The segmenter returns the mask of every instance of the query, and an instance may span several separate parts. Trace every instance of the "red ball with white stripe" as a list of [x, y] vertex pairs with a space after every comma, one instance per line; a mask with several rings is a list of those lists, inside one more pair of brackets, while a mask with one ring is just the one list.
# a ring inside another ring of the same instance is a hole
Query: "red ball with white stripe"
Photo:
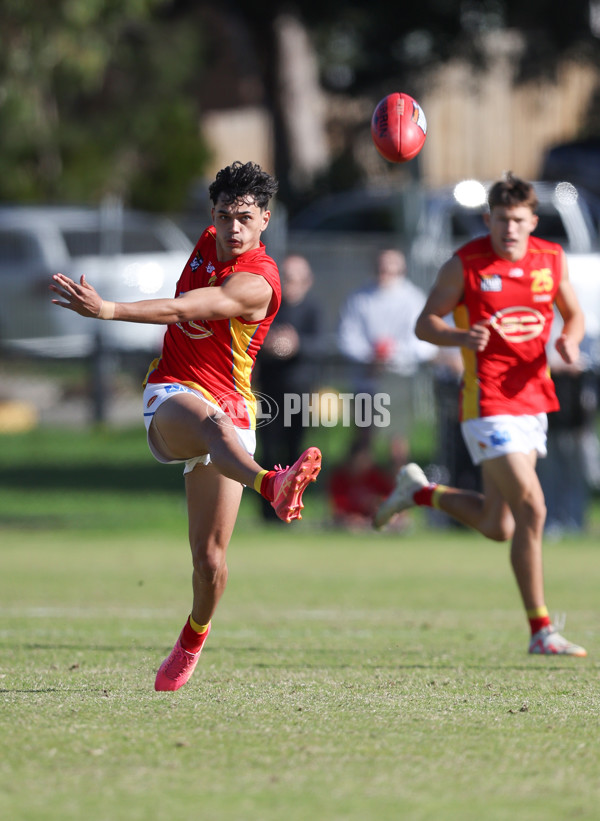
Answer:
[[417, 156], [425, 143], [427, 132], [427, 124], [425, 115], [422, 108], [414, 98], [407, 94], [398, 92], [394, 92], [383, 98], [377, 105], [372, 116], [371, 131], [373, 141], [379, 153], [390, 162], [399, 163], [407, 162]]

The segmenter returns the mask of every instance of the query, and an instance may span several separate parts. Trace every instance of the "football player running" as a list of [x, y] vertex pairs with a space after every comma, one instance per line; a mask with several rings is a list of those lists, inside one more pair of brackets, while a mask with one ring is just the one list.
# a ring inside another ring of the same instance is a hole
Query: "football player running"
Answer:
[[[547, 365], [546, 350], [556, 305], [564, 324], [555, 347], [566, 364], [577, 363], [585, 322], [569, 278], [566, 257], [560, 245], [532, 236], [538, 222], [536, 194], [532, 185], [509, 174], [490, 188], [486, 218], [489, 233], [464, 245], [442, 267], [416, 325], [417, 337], [439, 346], [460, 347], [465, 369], [459, 405], [462, 433], [474, 464], [481, 465], [483, 494], [428, 482], [421, 468], [412, 462], [398, 473], [395, 490], [376, 512], [374, 526], [383, 527], [395, 514], [413, 505], [433, 506], [492, 540], [511, 541], [510, 561], [530, 626], [529, 654], [586, 656], [585, 649], [565, 639], [552, 624], [545, 601], [542, 560], [542, 542], [546, 511], [544, 496], [535, 468], [537, 458], [546, 456], [547, 413], [559, 407]], [[454, 325], [444, 319], [451, 313], [454, 317]]]

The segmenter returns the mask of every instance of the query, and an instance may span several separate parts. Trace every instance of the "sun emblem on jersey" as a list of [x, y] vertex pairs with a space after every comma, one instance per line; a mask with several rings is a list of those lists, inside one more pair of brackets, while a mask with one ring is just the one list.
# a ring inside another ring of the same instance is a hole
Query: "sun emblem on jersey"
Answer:
[[192, 321], [185, 323], [176, 323], [178, 328], [187, 336], [192, 339], [202, 339], [213, 335], [213, 331], [203, 325], [201, 321]]
[[515, 306], [499, 310], [491, 317], [490, 324], [499, 334], [502, 338], [509, 342], [518, 343], [526, 342], [539, 336], [543, 331], [545, 324], [545, 317], [536, 309], [525, 306]]

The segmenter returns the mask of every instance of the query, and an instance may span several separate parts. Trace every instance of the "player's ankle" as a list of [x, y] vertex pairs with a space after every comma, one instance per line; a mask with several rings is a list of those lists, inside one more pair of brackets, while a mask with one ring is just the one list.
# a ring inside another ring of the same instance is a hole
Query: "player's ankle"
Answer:
[[534, 635], [545, 627], [550, 625], [551, 623], [547, 607], [544, 605], [540, 607], [529, 609], [526, 612], [529, 623], [530, 624], [531, 634]]
[[254, 483], [254, 489], [268, 501], [272, 502], [274, 498], [274, 483], [273, 481], [276, 474], [276, 470], [262, 470], [256, 475]]
[[[210, 623], [201, 626], [194, 622], [190, 615], [183, 629], [180, 637], [181, 645], [187, 652], [195, 654], [201, 650], [208, 633]], [[194, 629], [199, 626], [205, 628], [200, 630]]]

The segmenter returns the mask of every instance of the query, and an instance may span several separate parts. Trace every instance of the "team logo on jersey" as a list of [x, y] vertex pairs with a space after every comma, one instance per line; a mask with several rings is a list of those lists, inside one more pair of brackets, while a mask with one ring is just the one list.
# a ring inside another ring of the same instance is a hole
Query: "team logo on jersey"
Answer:
[[191, 260], [190, 265], [192, 272], [194, 272], [200, 268], [203, 263], [203, 259], [199, 251], [198, 251]]
[[526, 342], [539, 336], [543, 331], [545, 324], [545, 318], [540, 312], [533, 308], [525, 306], [515, 306], [499, 310], [491, 317], [490, 324], [499, 334], [502, 338], [509, 342], [516, 343]]
[[500, 274], [492, 274], [490, 275], [482, 275], [480, 278], [480, 290], [483, 292], [502, 292], [502, 280]]
[[177, 327], [187, 336], [192, 339], [203, 339], [213, 335], [213, 331], [203, 325], [200, 320], [196, 320], [185, 323], [177, 323]]
[[524, 273], [523, 269], [519, 268], [511, 268], [508, 274], [509, 278], [519, 278], [523, 277]]
[[206, 271], [209, 276], [208, 287], [215, 285], [217, 280], [217, 274], [213, 272], [215, 272], [216, 268], [212, 262], [208, 262], [206, 267]]

